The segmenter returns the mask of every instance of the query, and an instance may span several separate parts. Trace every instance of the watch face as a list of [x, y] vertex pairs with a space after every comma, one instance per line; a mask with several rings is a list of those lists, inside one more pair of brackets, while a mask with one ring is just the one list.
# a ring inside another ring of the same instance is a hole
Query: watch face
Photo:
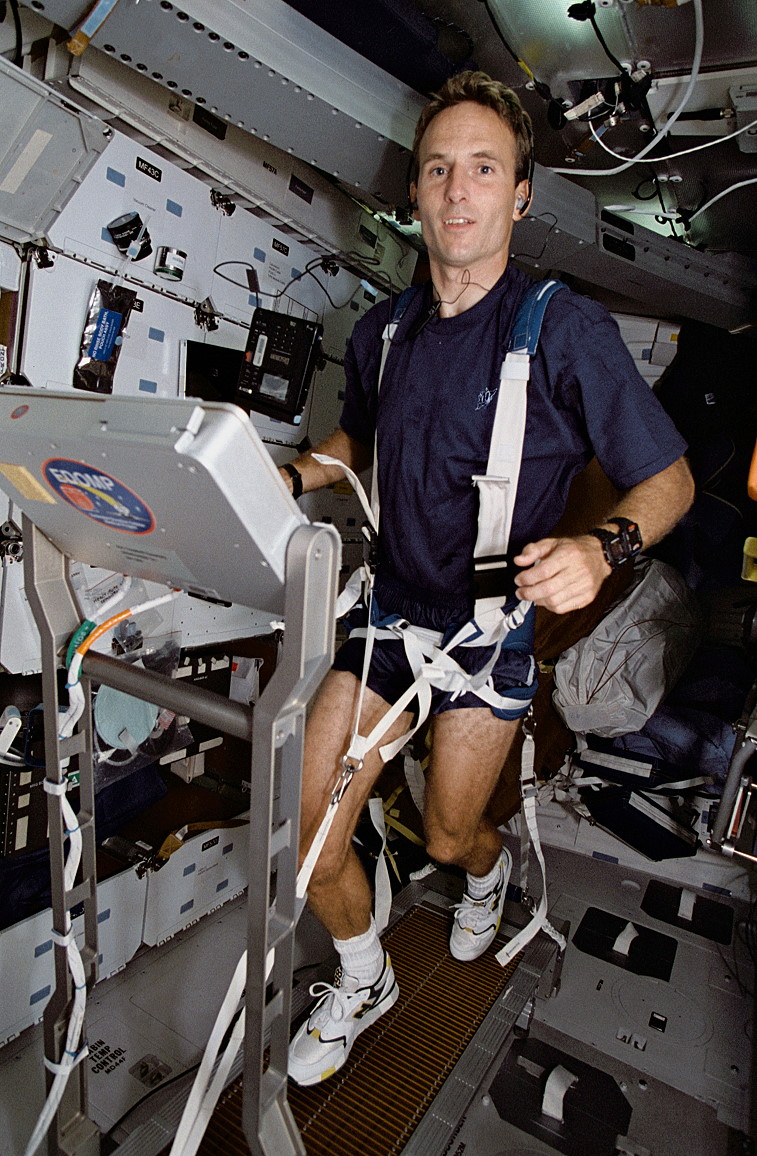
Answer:
[[621, 536], [612, 536], [606, 543], [610, 564], [618, 564], [622, 562], [627, 558], [627, 554]]

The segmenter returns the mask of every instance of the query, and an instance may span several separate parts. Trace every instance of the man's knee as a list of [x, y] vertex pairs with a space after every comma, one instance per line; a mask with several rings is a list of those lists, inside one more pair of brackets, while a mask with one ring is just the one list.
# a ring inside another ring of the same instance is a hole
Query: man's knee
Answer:
[[467, 858], [473, 847], [474, 839], [470, 833], [461, 831], [451, 832], [438, 827], [434, 827], [426, 830], [426, 847], [429, 857], [435, 861], [442, 864], [454, 865]]

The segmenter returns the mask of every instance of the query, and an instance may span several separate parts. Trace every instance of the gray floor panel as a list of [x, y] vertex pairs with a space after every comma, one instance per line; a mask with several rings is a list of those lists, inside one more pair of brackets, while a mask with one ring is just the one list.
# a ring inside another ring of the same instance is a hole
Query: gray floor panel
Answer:
[[[598, 864], [569, 852], [546, 848], [551, 913], [555, 918], [570, 921], [571, 935], [563, 966], [561, 988], [557, 997], [537, 1004], [536, 1019], [621, 1063], [625, 1063], [683, 1093], [709, 1104], [724, 1123], [747, 1132], [750, 1126], [753, 1006], [745, 985], [751, 993], [754, 977], [749, 953], [735, 932], [732, 945], [724, 946], [655, 918], [640, 910], [648, 876], [615, 864]], [[624, 970], [622, 954], [605, 961], [578, 949], [572, 939], [589, 906], [625, 918], [636, 927], [649, 928], [675, 940], [676, 952], [669, 981]], [[736, 920], [746, 915], [745, 904], [725, 898], [735, 908]], [[664, 1032], [651, 1025], [664, 1019]]]

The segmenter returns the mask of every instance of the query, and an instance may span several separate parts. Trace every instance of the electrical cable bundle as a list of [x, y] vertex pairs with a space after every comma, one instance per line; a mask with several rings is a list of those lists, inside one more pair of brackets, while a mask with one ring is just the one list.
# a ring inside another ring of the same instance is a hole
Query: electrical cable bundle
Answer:
[[[703, 8], [701, 0], [693, 0], [695, 12], [696, 32], [695, 46], [691, 72], [681, 102], [669, 119], [659, 135], [653, 135], [651, 139], [633, 159], [623, 159], [624, 163], [609, 169], [552, 168], [553, 172], [573, 175], [590, 176], [605, 176], [617, 174], [642, 161], [658, 143], [662, 136], [668, 134], [683, 112], [690, 98], [699, 75], [703, 51], [704, 35]], [[662, 160], [667, 158], [654, 158]]]
[[106, 603], [94, 620], [86, 620], [73, 636], [67, 653], [68, 675], [66, 686], [69, 693], [69, 707], [59, 726], [59, 738], [70, 738], [84, 708], [84, 695], [80, 681], [80, 672], [83, 658], [94, 642], [122, 621], [144, 611], [155, 608], [176, 598], [182, 591], [176, 590], [147, 601], [133, 608], [127, 608], [98, 625], [97, 619], [102, 618], [115, 601], [123, 596], [124, 591], [120, 590], [117, 595]]

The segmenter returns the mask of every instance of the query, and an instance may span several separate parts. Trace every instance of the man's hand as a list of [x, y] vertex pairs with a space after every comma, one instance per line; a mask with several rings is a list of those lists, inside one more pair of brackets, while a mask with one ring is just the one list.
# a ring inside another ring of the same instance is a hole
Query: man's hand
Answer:
[[589, 534], [576, 537], [545, 538], [527, 545], [513, 560], [516, 566], [523, 567], [516, 578], [516, 593], [519, 598], [531, 601], [559, 614], [584, 607], [593, 601], [606, 577], [612, 572], [604, 556], [599, 540]]

